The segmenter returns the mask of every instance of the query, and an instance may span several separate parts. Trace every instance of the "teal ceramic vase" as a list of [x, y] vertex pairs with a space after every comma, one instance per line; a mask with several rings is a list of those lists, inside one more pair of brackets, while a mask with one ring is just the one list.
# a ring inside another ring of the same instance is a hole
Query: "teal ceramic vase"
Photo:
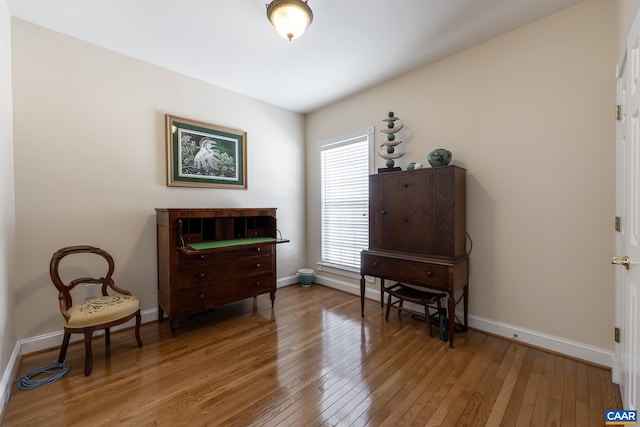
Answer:
[[427, 159], [429, 163], [432, 167], [442, 166], [446, 166], [451, 162], [452, 156], [451, 152], [448, 150], [443, 148], [439, 148], [434, 150], [428, 154]]

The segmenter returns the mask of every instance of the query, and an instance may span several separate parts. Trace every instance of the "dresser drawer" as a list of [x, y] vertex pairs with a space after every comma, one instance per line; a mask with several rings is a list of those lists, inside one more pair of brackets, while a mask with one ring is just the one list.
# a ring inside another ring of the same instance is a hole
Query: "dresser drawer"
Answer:
[[222, 263], [241, 258], [246, 258], [254, 256], [270, 256], [273, 251], [273, 244], [267, 244], [248, 247], [241, 247], [230, 249], [208, 251], [192, 255], [188, 255], [178, 250], [178, 268]]
[[267, 273], [261, 275], [243, 278], [236, 278], [197, 288], [183, 289], [178, 291], [178, 310], [181, 315], [188, 315], [210, 309], [221, 305], [248, 298], [273, 290], [275, 292], [274, 280], [271, 273]]
[[443, 288], [447, 288], [449, 284], [448, 266], [424, 262], [375, 255], [364, 253], [362, 255], [362, 273], [365, 275], [387, 278], [399, 281], [405, 281], [410, 283], [415, 282], [427, 285], [431, 285]]
[[255, 256], [224, 261], [213, 264], [205, 264], [193, 266], [186, 268], [178, 268], [178, 289], [204, 286], [213, 283], [227, 280], [232, 277], [247, 277], [261, 274], [272, 271], [272, 262], [273, 258], [269, 255], [264, 256]]

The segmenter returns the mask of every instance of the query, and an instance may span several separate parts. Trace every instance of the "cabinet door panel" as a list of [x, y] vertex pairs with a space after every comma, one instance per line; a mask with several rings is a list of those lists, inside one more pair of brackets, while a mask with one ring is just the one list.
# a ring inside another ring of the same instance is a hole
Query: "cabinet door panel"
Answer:
[[435, 254], [445, 256], [461, 256], [465, 254], [466, 232], [466, 195], [465, 186], [466, 176], [463, 170], [454, 168], [438, 168], [435, 178], [435, 182], [433, 195], [435, 224], [437, 224], [434, 231], [437, 244]]
[[379, 175], [369, 175], [369, 248], [384, 248], [385, 242], [385, 234], [383, 220], [385, 213], [385, 204], [383, 198], [383, 178]]
[[404, 252], [427, 253], [433, 253], [435, 245], [434, 232], [433, 192], [434, 180], [432, 171], [426, 169], [407, 173], [371, 175], [370, 186], [374, 198], [370, 205], [370, 217], [373, 221], [370, 248], [395, 250]]

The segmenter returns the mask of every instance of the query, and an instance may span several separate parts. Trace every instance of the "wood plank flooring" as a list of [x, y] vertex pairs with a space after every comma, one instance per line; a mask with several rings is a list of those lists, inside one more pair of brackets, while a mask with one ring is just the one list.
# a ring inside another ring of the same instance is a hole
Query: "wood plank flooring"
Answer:
[[[136, 347], [132, 329], [111, 334], [111, 349], [106, 351], [103, 339], [95, 338], [92, 376], [83, 376], [83, 345], [73, 343], [67, 353], [71, 371], [58, 381], [38, 389], [22, 391], [14, 387], [3, 417], [3, 426], [107, 426], [326, 426], [333, 425], [366, 426], [552, 426], [603, 426], [605, 409], [621, 409], [618, 388], [612, 384], [610, 371], [475, 331], [456, 335], [454, 350], [436, 336], [430, 339], [426, 325], [405, 313], [392, 312], [386, 323], [383, 309], [374, 300], [366, 303], [365, 319], [360, 316], [359, 297], [314, 284], [310, 287], [289, 286], [278, 290], [274, 311], [267, 295], [239, 302], [187, 320], [173, 339], [167, 322], [145, 324], [142, 328], [143, 349]], [[19, 375], [56, 361], [58, 348], [23, 357]]]

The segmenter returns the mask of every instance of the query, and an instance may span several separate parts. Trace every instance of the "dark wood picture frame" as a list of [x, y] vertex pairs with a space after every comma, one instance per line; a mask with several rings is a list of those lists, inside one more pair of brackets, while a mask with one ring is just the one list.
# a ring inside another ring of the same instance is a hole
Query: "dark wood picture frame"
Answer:
[[247, 189], [247, 133], [243, 131], [170, 115], [166, 113], [167, 173], [167, 186], [242, 189]]

